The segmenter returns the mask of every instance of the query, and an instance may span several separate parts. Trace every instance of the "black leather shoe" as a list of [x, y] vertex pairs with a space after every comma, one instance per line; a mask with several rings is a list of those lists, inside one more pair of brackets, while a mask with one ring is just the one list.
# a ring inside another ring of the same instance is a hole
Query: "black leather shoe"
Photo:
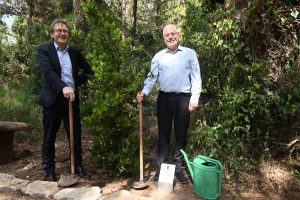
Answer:
[[179, 182], [184, 184], [189, 182], [189, 178], [188, 178], [185, 173], [181, 168], [180, 170], [176, 170], [175, 173], [175, 175], [177, 179]]
[[160, 171], [157, 171], [153, 178], [152, 179], [152, 180], [157, 182], [159, 178]]
[[48, 169], [46, 170], [46, 174], [44, 180], [45, 181], [56, 181], [55, 170], [53, 169]]
[[87, 174], [81, 165], [79, 165], [75, 167], [75, 172], [79, 177], [89, 179], [91, 178], [91, 176]]

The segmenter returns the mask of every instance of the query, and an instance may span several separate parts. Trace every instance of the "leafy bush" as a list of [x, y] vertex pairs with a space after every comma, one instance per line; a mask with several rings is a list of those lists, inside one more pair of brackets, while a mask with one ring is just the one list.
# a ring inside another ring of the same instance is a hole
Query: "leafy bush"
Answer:
[[[295, 62], [295, 57], [289, 55], [299, 55], [299, 49], [295, 47], [292, 35], [287, 29], [295, 30], [293, 26], [297, 26], [294, 8], [292, 2], [288, 2], [292, 13], [281, 13], [281, 10], [287, 6], [286, 2], [273, 3], [272, 1], [260, 2], [249, 2], [243, 1], [236, 3], [229, 1], [228, 9], [216, 4], [213, 10], [211, 4], [190, 3], [187, 9], [199, 11], [196, 17], [186, 17], [185, 34], [190, 40], [183, 41], [196, 49], [199, 54], [205, 89], [201, 97], [205, 99], [199, 114], [203, 117], [198, 122], [189, 140], [189, 149], [196, 154], [201, 153], [220, 159], [230, 173], [235, 173], [241, 170], [250, 170], [264, 157], [274, 155], [276, 147], [275, 141], [286, 141], [287, 138], [291, 138], [298, 122], [297, 114], [299, 114], [299, 77], [299, 68]], [[284, 45], [291, 50], [284, 59], [280, 59], [277, 53], [285, 50], [275, 47], [275, 43]], [[280, 20], [278, 13], [288, 19], [290, 26], [284, 28], [279, 24]], [[200, 32], [190, 32], [191, 28], [201, 30]], [[285, 133], [285, 138], [281, 137], [283, 129]], [[274, 37], [281, 38], [277, 41], [273, 41]], [[284, 36], [279, 30], [284, 31]]]
[[[41, 111], [41, 107], [37, 105], [36, 100], [36, 95], [28, 95], [27, 90], [21, 89], [12, 89], [12, 87], [7, 84], [2, 84], [0, 88], [0, 121], [11, 121], [24, 122], [29, 124], [31, 128], [30, 135], [33, 137], [42, 132], [42, 124], [40, 115]], [[28, 132], [24, 135], [28, 136]]]
[[87, 57], [92, 66], [93, 71], [95, 72], [93, 80], [89, 82], [90, 92], [86, 98], [84, 112], [89, 114], [84, 119], [91, 130], [93, 137], [93, 143], [91, 149], [92, 153], [99, 164], [110, 169], [111, 173], [126, 174], [132, 172], [138, 168], [138, 140], [135, 136], [136, 106], [135, 97], [137, 92], [140, 87], [138, 83], [141, 83], [142, 74], [140, 71], [144, 65], [135, 58], [134, 54], [141, 54], [140, 47], [131, 46], [130, 39], [122, 41], [119, 27], [111, 13], [105, 11], [101, 11], [98, 6], [91, 2], [85, 5], [85, 10], [87, 13], [90, 26], [90, 31], [87, 40], [89, 45]]

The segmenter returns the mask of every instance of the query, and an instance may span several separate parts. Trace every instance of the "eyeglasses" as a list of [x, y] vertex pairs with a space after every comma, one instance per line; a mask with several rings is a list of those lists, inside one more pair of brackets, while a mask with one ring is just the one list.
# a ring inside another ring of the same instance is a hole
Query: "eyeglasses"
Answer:
[[64, 33], [68, 34], [69, 32], [69, 30], [63, 29], [57, 29], [53, 31], [60, 33]]
[[169, 36], [173, 37], [179, 33], [177, 32], [172, 32], [170, 33], [166, 33], [165, 32], [164, 37], [171, 37]]

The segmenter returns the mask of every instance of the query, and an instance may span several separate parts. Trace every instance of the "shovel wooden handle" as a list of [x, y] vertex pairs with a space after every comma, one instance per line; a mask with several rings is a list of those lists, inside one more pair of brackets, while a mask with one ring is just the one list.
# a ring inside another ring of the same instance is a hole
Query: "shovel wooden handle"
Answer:
[[139, 114], [139, 125], [140, 141], [140, 149], [139, 147], [140, 151], [140, 181], [143, 181], [143, 132], [142, 127], [143, 129], [143, 125], [142, 120], [143, 122], [142, 115], [142, 102], [141, 100], [138, 104]]
[[74, 137], [73, 120], [73, 108], [71, 100], [69, 99], [68, 103], [69, 107], [69, 121], [70, 137], [70, 148], [71, 170], [71, 174], [75, 174], [75, 168], [74, 151]]

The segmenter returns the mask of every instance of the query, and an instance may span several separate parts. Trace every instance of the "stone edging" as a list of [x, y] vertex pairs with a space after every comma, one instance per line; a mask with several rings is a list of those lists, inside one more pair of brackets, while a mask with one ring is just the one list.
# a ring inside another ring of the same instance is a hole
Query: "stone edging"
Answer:
[[101, 196], [101, 191], [100, 187], [96, 186], [91, 187], [71, 188], [62, 188], [62, 189], [58, 186], [57, 182], [41, 181], [34, 181], [32, 182], [25, 180], [14, 177], [16, 176], [0, 173], [0, 191], [7, 192], [12, 191], [17, 192], [21, 192], [26, 195], [32, 196], [37, 198], [52, 199], [61, 200], [65, 199], [72, 200], [87, 200], [85, 199], [94, 200], [105, 200], [120, 199], [143, 200], [153, 200], [152, 198], [140, 196], [135, 194], [131, 194], [128, 190], [121, 190], [106, 196]]

